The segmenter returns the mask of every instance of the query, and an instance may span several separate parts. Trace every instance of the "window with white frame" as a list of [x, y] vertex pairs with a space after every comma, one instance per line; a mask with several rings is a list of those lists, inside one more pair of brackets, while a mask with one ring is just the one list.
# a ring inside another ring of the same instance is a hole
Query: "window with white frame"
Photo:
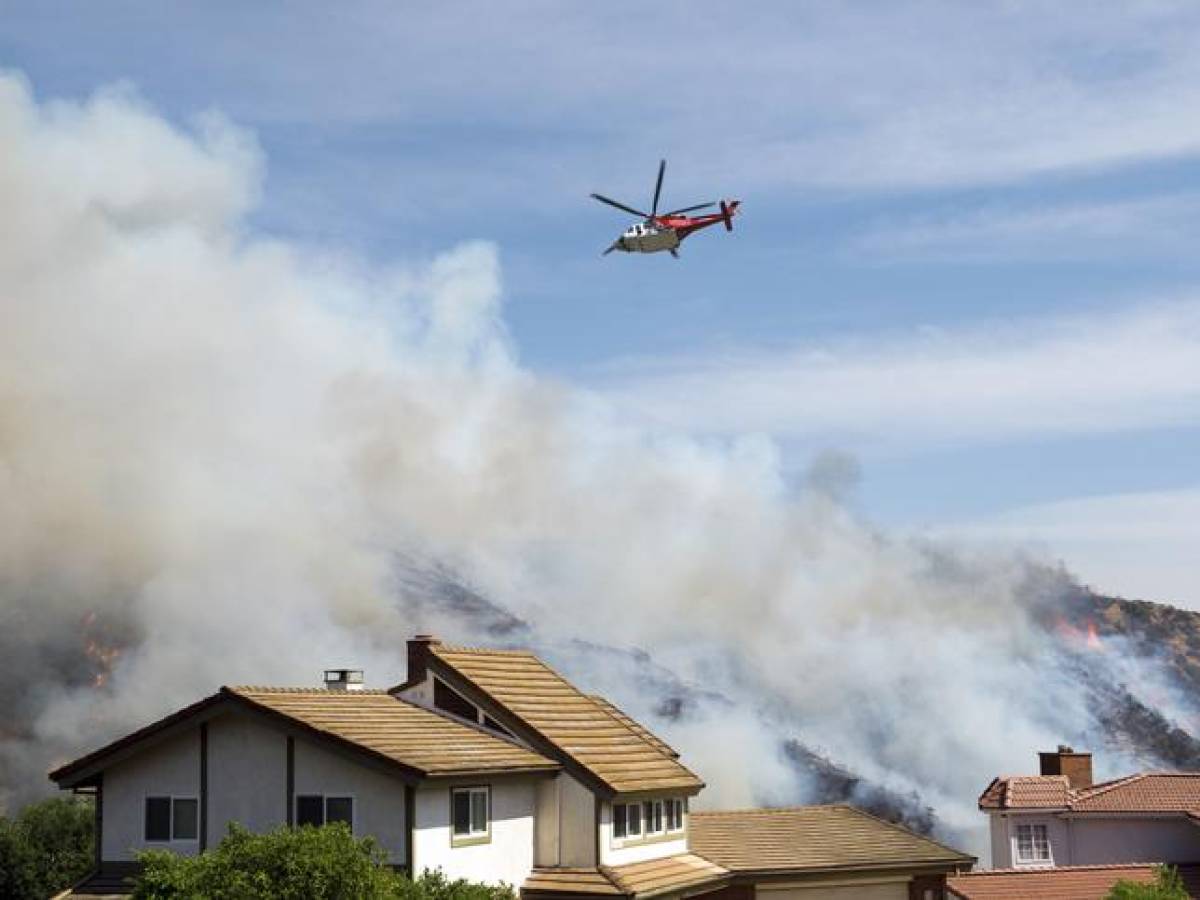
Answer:
[[612, 804], [612, 841], [626, 844], [643, 840], [660, 839], [669, 834], [683, 831], [685, 804], [683, 798], [666, 798], [647, 801]]
[[198, 801], [195, 797], [149, 796], [145, 798], [144, 813], [144, 839], [148, 842], [193, 841], [198, 839]]
[[451, 788], [451, 813], [452, 827], [451, 832], [452, 844], [461, 845], [485, 842], [490, 840], [490, 788], [486, 786]]
[[1018, 824], [1017, 829], [1017, 858], [1019, 862], [1047, 862], [1051, 860], [1050, 846], [1046, 824]]
[[295, 822], [297, 826], [312, 825], [317, 827], [336, 822], [343, 822], [353, 830], [353, 798], [349, 796], [302, 794], [295, 797]]

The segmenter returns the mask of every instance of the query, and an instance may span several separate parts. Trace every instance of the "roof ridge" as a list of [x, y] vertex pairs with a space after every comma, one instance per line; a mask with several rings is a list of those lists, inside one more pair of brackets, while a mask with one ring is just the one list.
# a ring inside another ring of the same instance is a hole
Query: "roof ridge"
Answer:
[[1065, 872], [1096, 870], [1114, 870], [1139, 869], [1162, 865], [1162, 862], [1139, 862], [1131, 863], [1084, 864], [1078, 865], [1056, 865], [1052, 867], [1015, 867], [992, 869], [983, 869], [959, 873], [950, 877], [954, 878], [1012, 874], [1033, 875], [1067, 871]]
[[711, 816], [729, 814], [743, 815], [748, 814], [774, 814], [819, 809], [855, 808], [846, 803], [824, 803], [822, 804], [794, 804], [786, 806], [772, 807], [746, 807], [730, 809], [712, 810], [701, 810], [689, 811], [689, 816]]
[[1095, 797], [1100, 796], [1118, 788], [1144, 779], [1148, 773], [1136, 773], [1131, 775], [1114, 779], [1073, 792], [1075, 796], [1071, 798], [1071, 805], [1078, 801], [1090, 800]]
[[327, 688], [311, 687], [277, 686], [259, 685], [226, 685], [232, 691], [251, 691], [265, 693], [289, 693], [294, 694], [309, 693], [321, 696], [350, 697], [365, 695], [389, 695], [389, 690], [381, 688], [368, 688], [352, 690], [331, 690]]
[[452, 653], [469, 653], [481, 655], [528, 657], [540, 660], [533, 651], [525, 649], [503, 649], [439, 643], [430, 645], [429, 649], [435, 653], [447, 652]]

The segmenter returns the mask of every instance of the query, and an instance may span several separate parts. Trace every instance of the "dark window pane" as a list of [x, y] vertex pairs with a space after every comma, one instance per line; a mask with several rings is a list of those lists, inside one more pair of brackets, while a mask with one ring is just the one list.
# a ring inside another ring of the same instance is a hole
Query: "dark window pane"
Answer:
[[434, 695], [434, 703], [435, 707], [474, 722], [478, 721], [478, 710], [476, 706], [468, 701], [440, 680], [435, 678]]
[[466, 835], [470, 834], [471, 816], [471, 806], [470, 793], [466, 791], [454, 791], [452, 795], [453, 831], [454, 835]]
[[472, 832], [478, 834], [488, 832], [488, 791], [472, 791], [471, 795], [472, 809]]
[[326, 797], [326, 808], [325, 820], [327, 824], [335, 822], [343, 822], [353, 829], [353, 800], [349, 797]]
[[499, 723], [486, 714], [484, 717], [484, 722], [485, 727], [502, 734], [511, 736], [511, 733]]
[[181, 798], [173, 800], [173, 839], [178, 840], [196, 840], [198, 831], [198, 801], [194, 799], [186, 799]]
[[615, 804], [613, 807], [613, 833], [615, 838], [624, 838], [627, 834], [627, 809], [625, 804]]
[[628, 815], [628, 834], [631, 836], [640, 836], [642, 832], [641, 817], [642, 806], [637, 803], [627, 805]]
[[301, 795], [296, 798], [296, 826], [310, 825], [319, 826], [324, 825], [324, 798], [319, 795]]
[[145, 841], [170, 841], [171, 811], [171, 800], [167, 797], [147, 797], [145, 804]]

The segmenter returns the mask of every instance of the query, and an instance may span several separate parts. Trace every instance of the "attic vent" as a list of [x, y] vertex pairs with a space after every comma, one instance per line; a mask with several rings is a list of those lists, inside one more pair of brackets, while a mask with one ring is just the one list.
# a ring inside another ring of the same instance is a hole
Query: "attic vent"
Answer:
[[324, 681], [326, 689], [336, 691], [361, 691], [364, 687], [364, 675], [363, 670], [347, 669], [324, 670]]
[[440, 680], [435, 677], [434, 682], [434, 706], [439, 709], [469, 720], [473, 722], [479, 722], [479, 712], [478, 708]]

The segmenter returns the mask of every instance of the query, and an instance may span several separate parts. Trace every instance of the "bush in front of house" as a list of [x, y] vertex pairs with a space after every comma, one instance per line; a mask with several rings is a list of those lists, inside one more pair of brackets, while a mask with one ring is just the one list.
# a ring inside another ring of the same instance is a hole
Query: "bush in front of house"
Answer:
[[14, 818], [0, 816], [0, 900], [25, 900], [51, 896], [76, 883], [91, 870], [94, 856], [94, 808], [89, 800], [70, 798], [53, 798], [24, 807]]
[[345, 823], [322, 826], [285, 827], [258, 835], [234, 823], [217, 847], [199, 856], [185, 857], [165, 851], [147, 851], [138, 857], [144, 868], [135, 881], [134, 900], [340, 900], [516, 900], [512, 890], [448, 879], [439, 872], [412, 881], [386, 865], [386, 854], [371, 837], [355, 838]]
[[1117, 882], [1106, 896], [1106, 900], [1189, 900], [1190, 896], [1177, 870], [1168, 866], [1158, 866], [1154, 883], [1141, 884], [1123, 880]]

